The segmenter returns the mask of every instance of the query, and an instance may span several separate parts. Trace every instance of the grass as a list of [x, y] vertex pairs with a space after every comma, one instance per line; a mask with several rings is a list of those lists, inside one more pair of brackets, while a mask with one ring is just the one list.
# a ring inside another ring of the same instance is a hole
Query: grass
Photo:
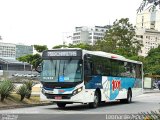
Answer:
[[16, 105], [14, 106], [19, 105], [26, 105], [29, 104], [27, 105], [34, 104], [39, 104], [43, 102], [40, 101], [40, 97], [38, 96], [31, 96], [31, 98], [29, 99], [24, 98], [24, 100], [22, 101], [20, 101], [20, 95], [14, 93], [12, 94], [6, 99], [2, 102], [0, 102], [0, 107], [7, 106], [12, 106]]

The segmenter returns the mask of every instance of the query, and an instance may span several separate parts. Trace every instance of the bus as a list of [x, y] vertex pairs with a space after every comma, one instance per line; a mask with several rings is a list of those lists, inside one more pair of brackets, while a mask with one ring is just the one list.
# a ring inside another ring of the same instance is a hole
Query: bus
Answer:
[[114, 54], [104, 52], [100, 51], [91, 51], [85, 50], [78, 48], [65, 48], [63, 49], [59, 49], [47, 50], [42, 53], [42, 60], [43, 58], [41, 77], [42, 93], [47, 99], [56, 103], [59, 108], [64, 108], [68, 104], [77, 103], [88, 104], [89, 107], [96, 108], [102, 102], [115, 101], [119, 101], [125, 103], [132, 103], [132, 98], [143, 93], [143, 66], [142, 62], [130, 60], [122, 56]]

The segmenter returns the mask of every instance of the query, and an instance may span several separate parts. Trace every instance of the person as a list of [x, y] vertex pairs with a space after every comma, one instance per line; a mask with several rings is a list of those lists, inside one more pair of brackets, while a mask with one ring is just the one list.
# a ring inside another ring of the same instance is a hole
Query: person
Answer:
[[157, 79], [153, 84], [153, 88], [158, 88], [158, 86]]
[[160, 80], [158, 80], [157, 85], [160, 91]]

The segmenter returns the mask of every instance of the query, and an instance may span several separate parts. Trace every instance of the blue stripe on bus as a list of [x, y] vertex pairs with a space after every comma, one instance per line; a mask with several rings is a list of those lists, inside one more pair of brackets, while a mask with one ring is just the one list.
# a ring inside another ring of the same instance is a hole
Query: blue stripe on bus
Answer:
[[53, 90], [53, 88], [42, 87], [46, 90]]
[[103, 88], [102, 85], [102, 76], [94, 76], [90, 79], [92, 80], [87, 81], [89, 82], [85, 84], [85, 88], [88, 89], [94, 89], [98, 88], [102, 89]]
[[[136, 80], [135, 78], [119, 77], [110, 77], [110, 76], [106, 78], [106, 82], [108, 80], [110, 83], [110, 90], [109, 88], [110, 92], [110, 100], [114, 100], [118, 95], [119, 93], [119, 89], [115, 89], [113, 90], [112, 82], [113, 80], [116, 81], [120, 81], [120, 89], [124, 89], [128, 90], [129, 86], [131, 88], [133, 88]], [[103, 88], [102, 83], [102, 76], [92, 76], [91, 80], [87, 81], [89, 82], [85, 84], [85, 88], [88, 89], [94, 89], [98, 88], [102, 89]]]
[[131, 78], [119, 77], [108, 77], [108, 79], [110, 82], [110, 100], [114, 100], [118, 95], [119, 93], [119, 89], [117, 89], [113, 90], [112, 80], [113, 82], [113, 80], [116, 81], [120, 81], [120, 89], [124, 89], [128, 90], [129, 86], [131, 88], [133, 88], [134, 84], [136, 79], [135, 78]]

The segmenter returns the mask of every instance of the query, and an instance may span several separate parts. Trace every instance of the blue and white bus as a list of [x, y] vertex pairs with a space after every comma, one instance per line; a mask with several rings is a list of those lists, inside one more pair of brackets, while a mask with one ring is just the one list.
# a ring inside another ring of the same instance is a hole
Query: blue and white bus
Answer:
[[105, 101], [105, 102], [110, 101], [117, 101], [129, 103], [131, 102], [133, 97], [142, 94], [143, 82], [143, 66], [141, 62], [137, 61], [129, 60], [122, 56], [114, 54], [102, 52], [103, 51], [89, 51], [76, 48], [72, 49], [67, 48], [63, 49], [56, 49], [44, 51], [42, 55], [43, 60], [41, 76], [42, 90], [43, 95], [45, 95], [47, 99], [56, 103], [58, 107], [64, 107], [68, 104], [77, 103], [89, 104], [89, 106], [94, 108], [98, 106], [100, 102]]

